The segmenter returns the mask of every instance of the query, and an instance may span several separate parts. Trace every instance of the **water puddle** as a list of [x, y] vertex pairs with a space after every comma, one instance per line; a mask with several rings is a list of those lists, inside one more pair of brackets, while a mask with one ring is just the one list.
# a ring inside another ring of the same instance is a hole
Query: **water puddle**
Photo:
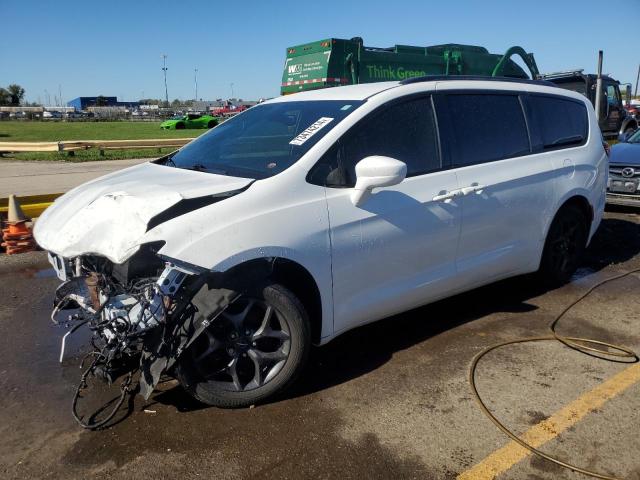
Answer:
[[56, 271], [52, 268], [48, 268], [42, 269], [30, 267], [24, 267], [22, 268], [8, 269], [5, 271], [0, 272], [0, 277], [7, 276], [12, 276], [17, 275], [23, 278], [32, 278], [41, 279], [56, 278]]
[[582, 268], [578, 268], [571, 278], [572, 282], [580, 280], [596, 272], [594, 269], [586, 267]]
[[37, 271], [33, 274], [34, 279], [35, 278], [49, 278], [56, 277], [56, 273], [54, 269], [52, 268], [47, 268], [49, 269], [45, 269]]

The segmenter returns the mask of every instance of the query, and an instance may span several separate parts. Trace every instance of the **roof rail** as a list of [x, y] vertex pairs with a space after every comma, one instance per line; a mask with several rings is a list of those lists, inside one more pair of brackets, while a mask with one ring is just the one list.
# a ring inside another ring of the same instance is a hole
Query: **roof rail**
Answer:
[[573, 69], [575, 70], [562, 71], [549, 73], [540, 75], [541, 78], [552, 78], [570, 75], [578, 76], [576, 75], [582, 75], [584, 71], [584, 69]]
[[400, 82], [401, 85], [404, 85], [423, 82], [438, 81], [472, 80], [475, 81], [489, 81], [506, 82], [527, 84], [542, 85], [555, 87], [559, 87], [554, 83], [543, 80], [535, 80], [510, 77], [493, 77], [477, 75], [425, 75], [427, 76], [414, 77], [406, 79]]

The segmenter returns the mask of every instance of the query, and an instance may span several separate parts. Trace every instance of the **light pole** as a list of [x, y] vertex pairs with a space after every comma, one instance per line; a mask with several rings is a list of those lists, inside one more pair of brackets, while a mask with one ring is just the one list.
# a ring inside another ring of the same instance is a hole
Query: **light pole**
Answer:
[[235, 98], [234, 97], [234, 83], [230, 83], [231, 93], [231, 99]]
[[198, 88], [197, 77], [198, 69], [196, 68], [194, 68], [194, 74], [195, 92], [195, 96], [194, 100], [197, 101], [198, 99]]
[[160, 55], [163, 59], [163, 68], [162, 68], [164, 75], [165, 95], [165, 107], [167, 107], [168, 109], [169, 104], [168, 99], [167, 78], [167, 72], [166, 61], [167, 55], [165, 54]]
[[596, 119], [599, 121], [602, 115], [601, 109], [603, 92], [602, 91], [602, 72], [603, 56], [603, 52], [601, 49], [598, 53], [598, 64], [597, 73], [596, 88], [595, 107]]

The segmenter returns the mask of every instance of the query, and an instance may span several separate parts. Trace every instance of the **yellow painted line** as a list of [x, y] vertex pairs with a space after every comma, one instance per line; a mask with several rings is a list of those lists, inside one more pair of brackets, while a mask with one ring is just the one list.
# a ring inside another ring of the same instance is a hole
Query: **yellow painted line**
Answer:
[[[561, 433], [579, 421], [589, 413], [598, 408], [631, 386], [640, 381], [640, 364], [636, 363], [589, 391], [585, 393], [547, 419], [537, 424], [531, 428], [520, 437], [526, 443], [537, 448], [555, 438]], [[511, 440], [508, 444], [492, 453], [478, 464], [458, 476], [458, 480], [476, 480], [493, 479], [533, 453]]]

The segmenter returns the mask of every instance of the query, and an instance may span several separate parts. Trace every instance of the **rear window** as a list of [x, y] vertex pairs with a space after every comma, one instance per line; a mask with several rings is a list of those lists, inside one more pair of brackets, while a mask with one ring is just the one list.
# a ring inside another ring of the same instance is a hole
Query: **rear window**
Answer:
[[543, 150], [550, 150], [581, 145], [585, 143], [588, 133], [588, 119], [586, 107], [581, 102], [550, 96], [530, 95], [529, 103], [533, 119], [537, 126], [540, 133]]
[[445, 104], [451, 119], [452, 127], [451, 135], [453, 139], [452, 146], [453, 162], [454, 166], [463, 166], [489, 162], [524, 155], [530, 153], [530, 146], [527, 128], [521, 104], [518, 95], [480, 94], [450, 94], [446, 96]]

